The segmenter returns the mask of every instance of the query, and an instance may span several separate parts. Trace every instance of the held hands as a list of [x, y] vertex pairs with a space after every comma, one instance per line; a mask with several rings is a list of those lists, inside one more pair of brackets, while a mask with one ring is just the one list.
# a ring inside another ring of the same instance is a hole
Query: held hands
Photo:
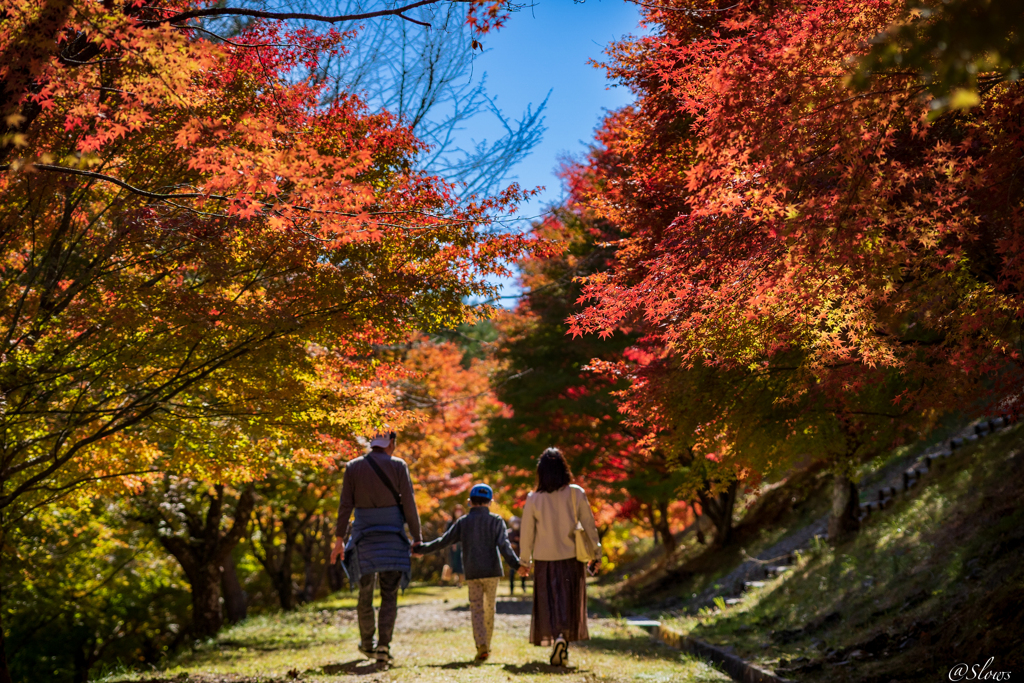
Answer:
[[526, 564], [522, 564], [517, 571], [518, 575], [525, 578], [529, 576], [530, 572], [529, 568]]
[[330, 557], [330, 564], [333, 564], [338, 561], [344, 561], [345, 553], [344, 542], [344, 538], [336, 538], [335, 543], [332, 549]]
[[421, 556], [424, 554], [420, 547], [423, 543], [420, 541], [415, 541], [412, 545], [411, 550], [411, 554], [415, 556]]

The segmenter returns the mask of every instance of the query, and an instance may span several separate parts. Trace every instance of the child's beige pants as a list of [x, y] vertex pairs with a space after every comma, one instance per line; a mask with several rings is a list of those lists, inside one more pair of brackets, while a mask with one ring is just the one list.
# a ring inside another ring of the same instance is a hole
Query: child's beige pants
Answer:
[[489, 577], [491, 578], [471, 579], [467, 581], [474, 638], [478, 653], [489, 653], [493, 633], [496, 593], [500, 577]]

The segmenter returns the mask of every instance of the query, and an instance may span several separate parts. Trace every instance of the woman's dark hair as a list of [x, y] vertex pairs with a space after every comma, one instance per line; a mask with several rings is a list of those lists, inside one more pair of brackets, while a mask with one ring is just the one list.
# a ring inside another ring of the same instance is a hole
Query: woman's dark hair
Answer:
[[556, 448], [547, 448], [539, 459], [537, 469], [537, 484], [536, 491], [541, 492], [554, 492], [570, 484], [572, 479], [572, 474], [569, 466], [562, 452]]

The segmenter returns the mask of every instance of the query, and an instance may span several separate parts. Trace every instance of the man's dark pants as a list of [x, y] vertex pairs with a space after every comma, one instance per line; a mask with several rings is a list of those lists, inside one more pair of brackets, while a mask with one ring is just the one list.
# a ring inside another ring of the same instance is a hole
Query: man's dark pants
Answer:
[[375, 628], [373, 601], [375, 582], [378, 576], [381, 592], [381, 602], [378, 615], [379, 637], [377, 646], [389, 646], [391, 641], [397, 614], [397, 599], [402, 573], [398, 571], [386, 571], [378, 573], [360, 576], [359, 596], [357, 606], [357, 613], [362, 645], [365, 649], [372, 648]]

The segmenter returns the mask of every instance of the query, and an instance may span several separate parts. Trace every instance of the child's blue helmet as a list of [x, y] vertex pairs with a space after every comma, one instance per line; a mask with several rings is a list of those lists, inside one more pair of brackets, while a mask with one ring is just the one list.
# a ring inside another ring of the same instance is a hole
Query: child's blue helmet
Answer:
[[493, 490], [488, 484], [475, 484], [470, 491], [470, 498], [481, 498], [489, 501], [493, 499]]

